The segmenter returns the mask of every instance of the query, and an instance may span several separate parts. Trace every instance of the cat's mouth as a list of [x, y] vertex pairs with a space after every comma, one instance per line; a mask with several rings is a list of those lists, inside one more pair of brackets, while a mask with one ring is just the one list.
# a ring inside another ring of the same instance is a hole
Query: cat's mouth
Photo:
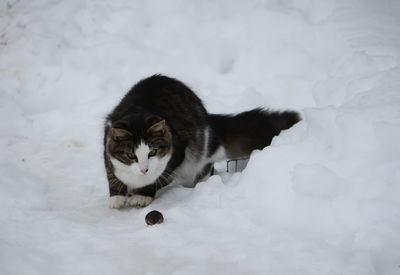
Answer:
[[138, 176], [143, 177], [147, 177], [152, 175], [152, 173], [148, 172], [139, 171], [141, 172], [137, 173]]

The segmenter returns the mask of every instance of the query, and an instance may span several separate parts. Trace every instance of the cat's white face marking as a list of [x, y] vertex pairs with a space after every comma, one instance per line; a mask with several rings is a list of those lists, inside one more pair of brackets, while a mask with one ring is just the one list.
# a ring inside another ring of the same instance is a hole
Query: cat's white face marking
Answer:
[[150, 150], [149, 146], [142, 142], [135, 150], [138, 161], [129, 165], [123, 163], [112, 157], [110, 159], [114, 167], [114, 172], [115, 176], [128, 186], [132, 188], [139, 188], [154, 183], [156, 179], [160, 176], [165, 169], [169, 160], [170, 160], [171, 155], [169, 154], [161, 158], [157, 157], [159, 156], [148, 157]]
[[150, 172], [149, 165], [150, 167], [150, 163], [148, 162], [153, 162], [154, 157], [153, 157], [149, 159], [149, 154], [150, 150], [149, 146], [142, 142], [141, 143], [138, 147], [137, 147], [135, 151], [138, 161], [139, 173], [141, 174], [145, 174], [148, 172]]

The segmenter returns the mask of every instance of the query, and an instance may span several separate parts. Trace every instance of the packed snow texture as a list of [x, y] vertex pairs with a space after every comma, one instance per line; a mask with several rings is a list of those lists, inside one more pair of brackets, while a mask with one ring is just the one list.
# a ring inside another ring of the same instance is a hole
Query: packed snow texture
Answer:
[[[0, 174], [0, 274], [358, 274], [400, 274], [400, 58], [400, 1], [344, 0], [187, 1], [175, 0], [128, 1], [50, 0], [10, 0], [0, 2], [0, 141], [1, 145]], [[159, 193], [155, 201], [144, 209], [113, 210], [108, 208], [108, 186], [103, 165], [102, 140], [104, 118], [136, 81], [157, 72], [181, 79], [195, 90], [211, 113], [234, 113], [261, 106], [276, 110], [288, 108], [300, 111], [304, 120], [274, 139], [270, 147], [253, 153], [247, 166], [241, 173], [227, 174], [222, 172], [193, 188], [169, 187]], [[160, 210], [166, 219], [162, 225], [147, 226], [143, 218], [152, 209]]]

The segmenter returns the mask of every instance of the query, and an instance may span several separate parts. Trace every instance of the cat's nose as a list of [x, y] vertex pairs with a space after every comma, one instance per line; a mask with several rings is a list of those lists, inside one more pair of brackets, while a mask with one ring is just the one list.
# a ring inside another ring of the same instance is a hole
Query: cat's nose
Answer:
[[146, 174], [148, 171], [148, 169], [142, 169], [140, 170], [142, 174]]

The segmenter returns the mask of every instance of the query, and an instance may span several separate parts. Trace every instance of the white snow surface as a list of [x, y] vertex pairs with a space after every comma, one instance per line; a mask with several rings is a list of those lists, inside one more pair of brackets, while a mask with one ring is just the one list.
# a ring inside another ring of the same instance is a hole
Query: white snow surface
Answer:
[[[158, 0], [141, 1], [37, 0], [7, 0], [0, 3], [0, 274], [336, 274], [400, 274], [400, 58], [400, 2], [385, 0], [292, 0], [204, 1]], [[300, 111], [304, 120], [274, 139], [271, 146], [253, 153], [246, 169], [242, 173], [216, 175], [193, 188], [167, 187], [146, 209], [108, 209], [108, 186], [103, 165], [103, 119], [135, 82], [156, 72], [181, 79], [195, 90], [211, 113], [234, 113], [260, 106], [278, 110], [286, 108]], [[162, 225], [147, 226], [143, 218], [152, 209], [160, 210], [166, 219]]]

